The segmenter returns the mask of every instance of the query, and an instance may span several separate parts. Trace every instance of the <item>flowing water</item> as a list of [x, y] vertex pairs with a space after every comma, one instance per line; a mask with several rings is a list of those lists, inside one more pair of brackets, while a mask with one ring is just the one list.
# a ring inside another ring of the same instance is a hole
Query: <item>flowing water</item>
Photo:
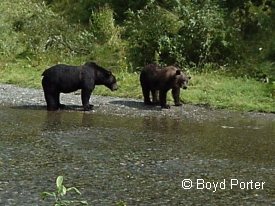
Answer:
[[122, 201], [129, 205], [268, 205], [275, 204], [275, 121], [247, 117], [233, 114], [228, 118], [215, 120], [211, 119], [199, 120], [192, 118], [175, 119], [163, 116], [157, 117], [123, 117], [116, 115], [109, 115], [78, 111], [68, 111], [48, 112], [43, 109], [31, 109], [16, 107], [0, 107], [0, 205], [52, 205], [53, 199], [49, 197], [42, 201], [40, 195], [44, 191], [55, 191], [55, 180], [57, 176], [64, 175], [64, 186], [78, 188], [83, 195], [78, 196], [73, 194], [63, 197], [69, 199], [75, 197], [80, 200], [85, 200], [91, 205], [116, 205], [117, 201]]

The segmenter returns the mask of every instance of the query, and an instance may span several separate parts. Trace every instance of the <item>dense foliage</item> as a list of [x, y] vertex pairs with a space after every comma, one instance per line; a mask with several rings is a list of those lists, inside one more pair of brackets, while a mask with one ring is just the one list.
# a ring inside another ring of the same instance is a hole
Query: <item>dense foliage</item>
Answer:
[[137, 71], [147, 63], [154, 62], [164, 65], [173, 64], [183, 67], [191, 71], [217, 70], [237, 75], [252, 77], [259, 79], [275, 79], [274, 69], [275, 51], [275, 3], [271, 0], [167, 0], [154, 0], [128, 1], [118, 0], [114, 1], [108, 0], [83, 0], [79, 1], [71, 0], [33, 0], [32, 2], [25, 0], [4, 1], [0, 9], [1, 13], [0, 21], [1, 29], [0, 50], [2, 61], [9, 61], [15, 58], [37, 58], [43, 54], [52, 55], [58, 62], [58, 56], [62, 55], [85, 56], [89, 59], [104, 61], [108, 65], [113, 65], [122, 70]]

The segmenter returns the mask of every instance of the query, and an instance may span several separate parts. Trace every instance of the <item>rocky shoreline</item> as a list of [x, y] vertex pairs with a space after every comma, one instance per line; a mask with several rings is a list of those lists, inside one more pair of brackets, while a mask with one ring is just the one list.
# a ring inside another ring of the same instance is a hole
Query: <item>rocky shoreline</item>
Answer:
[[[164, 117], [168, 117], [179, 120], [193, 120], [197, 121], [208, 120], [219, 120], [233, 118], [237, 115], [243, 117], [260, 119], [264, 121], [275, 121], [275, 114], [269, 113], [263, 113], [251, 112], [245, 113], [226, 110], [212, 110], [204, 106], [200, 106], [185, 104], [180, 107], [172, 106], [171, 109], [161, 109], [160, 107], [144, 106], [142, 100], [138, 99], [115, 97], [92, 95], [89, 103], [94, 105], [94, 110], [87, 112], [93, 112], [97, 113], [124, 116], [130, 116], [134, 117], [143, 116], [152, 116], [161, 118]], [[7, 84], [0, 84], [0, 106], [4, 106], [23, 107], [27, 109], [33, 109], [46, 110], [46, 103], [44, 97], [43, 89], [23, 88], [15, 85]], [[72, 111], [76, 110], [83, 112], [80, 95], [79, 91], [74, 93], [66, 94], [61, 94], [61, 102], [67, 106], [65, 110]]]

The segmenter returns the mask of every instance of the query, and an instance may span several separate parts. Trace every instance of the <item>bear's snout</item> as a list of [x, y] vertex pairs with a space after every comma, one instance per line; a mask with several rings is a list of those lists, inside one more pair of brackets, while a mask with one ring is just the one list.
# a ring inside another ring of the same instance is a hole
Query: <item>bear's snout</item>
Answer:
[[117, 84], [113, 84], [111, 88], [112, 91], [114, 91], [118, 90], [118, 88]]

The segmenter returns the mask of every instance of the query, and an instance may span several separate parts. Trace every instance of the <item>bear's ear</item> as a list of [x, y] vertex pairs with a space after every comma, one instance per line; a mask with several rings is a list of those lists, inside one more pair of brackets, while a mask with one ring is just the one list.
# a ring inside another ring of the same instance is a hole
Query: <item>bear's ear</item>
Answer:
[[181, 73], [180, 69], [179, 71], [178, 69], [176, 72], [176, 75], [180, 75]]
[[95, 62], [88, 62], [84, 64], [88, 66], [90, 67], [94, 67], [97, 66]]

